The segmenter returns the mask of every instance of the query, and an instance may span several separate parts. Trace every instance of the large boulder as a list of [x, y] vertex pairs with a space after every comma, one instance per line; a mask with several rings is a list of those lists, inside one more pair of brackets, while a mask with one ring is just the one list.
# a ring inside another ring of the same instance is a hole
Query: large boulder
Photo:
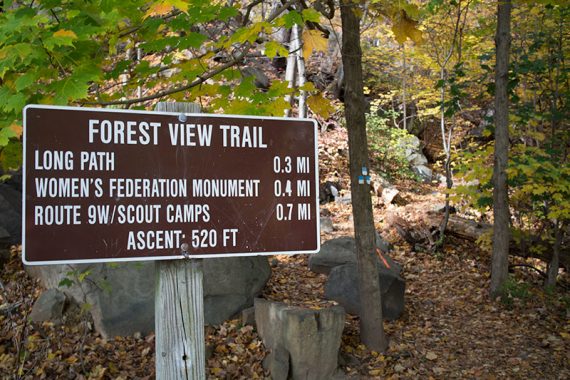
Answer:
[[424, 165], [417, 165], [412, 167], [413, 172], [425, 182], [430, 182], [433, 178], [433, 172], [431, 169]]
[[[321, 247], [321, 251], [309, 257], [309, 267], [311, 271], [324, 274], [329, 274], [334, 267], [350, 263], [356, 263], [356, 243], [354, 238], [350, 237], [341, 237], [326, 241]], [[389, 257], [387, 253], [391, 250], [391, 245], [387, 242], [383, 240], [379, 234], [376, 235], [376, 246], [382, 253], [383, 257], [391, 268], [398, 274], [401, 272], [401, 266]], [[376, 263], [381, 264], [379, 256]]]
[[1, 236], [0, 243], [5, 246], [12, 244], [17, 244], [21, 242], [22, 220], [22, 197], [20, 177], [16, 175], [5, 183], [0, 183], [0, 234]]
[[[311, 256], [309, 260], [309, 266], [311, 271], [318, 273], [328, 274], [329, 276], [325, 285], [325, 298], [336, 301], [345, 308], [348, 313], [358, 315], [360, 311], [360, 297], [358, 289], [356, 257], [356, 243], [353, 237], [342, 237], [329, 240], [323, 244], [319, 253]], [[392, 320], [400, 317], [404, 309], [405, 280], [400, 276], [402, 270], [401, 266], [390, 257], [388, 253], [391, 249], [390, 244], [382, 239], [380, 235], [376, 233], [376, 245], [378, 249], [376, 257], [376, 264], [381, 288], [383, 313], [385, 319]]]
[[315, 310], [289, 306], [285, 304], [261, 299], [255, 299], [255, 317], [258, 331], [266, 347], [271, 351], [264, 362], [265, 368], [269, 370], [274, 380], [300, 379], [307, 380], [329, 380], [343, 376], [338, 369], [338, 356], [345, 319], [345, 313], [342, 307], [335, 306], [327, 309]]
[[[154, 262], [137, 262], [135, 263], [31, 266], [26, 268], [32, 276], [39, 278], [44, 288], [59, 288], [78, 303], [88, 303], [94, 320], [95, 328], [105, 337], [133, 335], [136, 331], [145, 334], [154, 331], [154, 302], [155, 268]], [[249, 257], [206, 259], [203, 263], [205, 324], [218, 324], [238, 313], [243, 309], [253, 305], [253, 299], [261, 290], [269, 279], [271, 271], [266, 257]]]
[[[349, 314], [360, 315], [360, 296], [358, 288], [358, 272], [356, 263], [348, 263], [343, 265], [337, 266], [332, 269], [325, 285], [325, 298], [333, 300], [337, 302], [346, 309]], [[394, 320], [400, 317], [404, 310], [404, 304], [405, 282], [394, 270], [389, 269], [382, 265], [377, 265], [381, 293], [383, 318], [389, 320]]]
[[147, 334], [154, 331], [154, 262], [149, 262], [139, 263], [103, 264], [27, 266], [27, 270], [33, 276], [39, 278], [43, 286], [48, 289], [59, 289], [79, 304], [89, 303], [95, 327], [104, 337], [124, 336], [131, 335], [137, 332]]
[[216, 325], [239, 313], [244, 309], [253, 306], [254, 299], [261, 291], [271, 276], [271, 270], [267, 257], [259, 256], [257, 257], [243, 257], [212, 259], [205, 259], [203, 263], [205, 324]]
[[31, 322], [40, 323], [45, 321], [58, 322], [62, 320], [66, 298], [64, 294], [56, 289], [51, 289], [44, 291], [36, 301], [33, 306], [30, 316]]

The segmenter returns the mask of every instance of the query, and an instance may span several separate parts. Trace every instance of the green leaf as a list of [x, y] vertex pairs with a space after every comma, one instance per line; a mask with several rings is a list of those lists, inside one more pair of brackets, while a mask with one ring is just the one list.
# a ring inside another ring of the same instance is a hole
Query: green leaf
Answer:
[[287, 28], [290, 28], [296, 24], [299, 25], [304, 25], [303, 18], [298, 12], [294, 11], [289, 11], [289, 12], [278, 19], [277, 23], [279, 26], [283, 26]]
[[73, 281], [66, 277], [67, 278], [64, 278], [59, 282], [58, 287], [64, 287], [64, 286], [69, 288], [74, 284]]
[[86, 98], [88, 94], [88, 90], [91, 82], [99, 78], [101, 73], [100, 68], [93, 66], [87, 64], [76, 69], [72, 75], [59, 81], [54, 83], [50, 88], [55, 94], [54, 100], [56, 104], [65, 104], [71, 101]]
[[186, 49], [190, 47], [196, 49], [201, 47], [203, 43], [207, 38], [205, 35], [195, 32], [190, 32], [184, 37], [180, 38], [179, 47], [181, 49]]
[[39, 75], [37, 71], [29, 71], [18, 77], [15, 81], [15, 90], [17, 91], [21, 91], [25, 89], [35, 83], [39, 77]]
[[5, 103], [3, 105], [4, 110], [8, 112], [12, 112], [17, 113], [21, 112], [23, 108], [26, 104], [26, 100], [27, 100], [26, 96], [20, 92], [17, 93], [9, 97]]
[[319, 12], [313, 8], [307, 8], [309, 9], [304, 9], [302, 12], [302, 18], [306, 21], [318, 23], [320, 22], [320, 16], [321, 16]]
[[21, 166], [22, 162], [22, 143], [18, 140], [14, 139], [10, 139], [8, 143], [2, 150], [0, 157], [0, 161], [4, 170], [5, 171], [16, 170]]
[[247, 97], [254, 93], [256, 89], [254, 82], [256, 77], [252, 76], [248, 76], [248, 77], [243, 78], [242, 82], [237, 86], [234, 92], [236, 96]]
[[275, 41], [268, 41], [265, 45], [265, 54], [267, 57], [272, 59], [276, 56], [287, 57], [288, 55], [288, 50], [281, 44]]
[[61, 46], [73, 46], [73, 41], [77, 40], [77, 36], [74, 32], [70, 30], [60, 29], [54, 33], [44, 41], [44, 44], [47, 49], [51, 51], [55, 49], [56, 47]]
[[85, 270], [79, 274], [78, 279], [80, 283], [84, 281], [91, 273], [91, 270]]
[[229, 18], [234, 17], [239, 13], [237, 9], [234, 7], [227, 7], [227, 6], [220, 9], [218, 16], [221, 21], [227, 21]]
[[1, 129], [0, 130], [0, 146], [5, 146], [9, 144], [10, 138], [15, 137], [16, 133], [10, 128], [6, 127]]

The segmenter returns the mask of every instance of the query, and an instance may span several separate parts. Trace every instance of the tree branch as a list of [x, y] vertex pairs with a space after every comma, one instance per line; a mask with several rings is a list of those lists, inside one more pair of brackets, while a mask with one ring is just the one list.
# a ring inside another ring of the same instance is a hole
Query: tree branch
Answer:
[[[219, 74], [225, 70], [241, 62], [252, 45], [248, 41], [241, 46], [241, 52], [234, 56], [232, 54], [232, 59], [226, 63], [208, 71], [199, 76], [193, 81], [189, 83], [163, 91], [160, 91], [155, 94], [147, 96], [130, 99], [110, 101], [84, 102], [77, 102], [82, 105], [99, 105], [103, 106], [116, 105], [130, 105], [157, 99], [180, 92], [188, 90], [203, 83], [207, 80]], [[298, 0], [289, 0], [279, 8], [268, 18], [267, 22], [271, 22]]]

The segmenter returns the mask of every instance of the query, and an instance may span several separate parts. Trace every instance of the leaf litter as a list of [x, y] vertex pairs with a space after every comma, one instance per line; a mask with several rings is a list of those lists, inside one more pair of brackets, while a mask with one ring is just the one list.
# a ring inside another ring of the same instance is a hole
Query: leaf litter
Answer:
[[[528, 297], [505, 303], [488, 298], [490, 257], [473, 243], [450, 238], [440, 255], [414, 251], [414, 247], [403, 241], [390, 225], [390, 215], [396, 215], [412, 225], [421, 224], [427, 210], [442, 199], [430, 184], [398, 183], [403, 205], [384, 205], [374, 196], [376, 228], [395, 246], [391, 256], [403, 265], [403, 276], [406, 280], [406, 305], [404, 315], [398, 320], [384, 323], [390, 342], [388, 352], [380, 353], [369, 350], [358, 341], [358, 317], [347, 315], [338, 362], [349, 379], [452, 379], [456, 378], [491, 379], [505, 378], [522, 379], [570, 379], [570, 293], [560, 287], [555, 294], [545, 293], [535, 272], [519, 270], [513, 274], [516, 281], [530, 284]], [[92, 328], [92, 322], [79, 311], [66, 314], [62, 324], [47, 322], [37, 325], [27, 321], [33, 304], [42, 291], [38, 283], [31, 279], [22, 267], [19, 247], [13, 247], [0, 272], [0, 278], [4, 287], [0, 289], [0, 379], [154, 379], [154, 334], [104, 339]], [[267, 379], [271, 376], [263, 369], [262, 362], [267, 352], [254, 327], [242, 324], [239, 318], [206, 329], [207, 371], [208, 379]], [[326, 276], [308, 271], [308, 255], [280, 255], [269, 258], [273, 273], [261, 296], [268, 299], [315, 309], [330, 307], [335, 302], [323, 298]], [[341, 195], [349, 194], [349, 178], [345, 172], [347, 161], [346, 130], [337, 127], [320, 135], [321, 181], [330, 180], [342, 185]], [[321, 241], [353, 234], [351, 206], [333, 202], [321, 206], [322, 212], [332, 219], [335, 231], [321, 235]], [[563, 280], [568, 282], [568, 274], [563, 274]]]

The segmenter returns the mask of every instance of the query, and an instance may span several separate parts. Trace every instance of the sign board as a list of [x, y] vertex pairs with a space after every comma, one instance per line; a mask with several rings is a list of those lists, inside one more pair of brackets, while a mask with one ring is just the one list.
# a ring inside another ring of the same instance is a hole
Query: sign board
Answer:
[[24, 110], [24, 148], [23, 259], [26, 264], [50, 264], [174, 259], [183, 257], [184, 253], [197, 258], [318, 252], [320, 245], [318, 194], [317, 127], [313, 120], [280, 118], [150, 112], [28, 105]]

